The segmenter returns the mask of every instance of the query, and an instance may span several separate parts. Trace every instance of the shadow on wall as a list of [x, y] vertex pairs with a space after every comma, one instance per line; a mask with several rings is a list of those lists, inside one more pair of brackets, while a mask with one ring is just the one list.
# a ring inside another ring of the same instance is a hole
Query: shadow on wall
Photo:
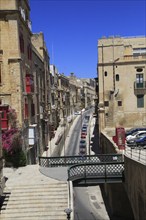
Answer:
[[97, 120], [96, 118], [95, 126], [94, 127], [92, 136], [94, 137], [91, 138], [90, 147], [91, 145], [91, 150], [96, 154], [100, 154], [101, 152], [101, 150], [99, 144], [99, 130]]

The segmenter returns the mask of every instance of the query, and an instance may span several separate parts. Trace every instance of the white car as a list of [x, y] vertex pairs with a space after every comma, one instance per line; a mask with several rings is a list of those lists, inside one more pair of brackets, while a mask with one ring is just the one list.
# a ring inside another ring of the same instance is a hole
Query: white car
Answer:
[[78, 111], [73, 114], [75, 115], [81, 115], [81, 111]]
[[128, 135], [126, 138], [126, 141], [128, 141], [132, 139], [138, 138], [142, 136], [146, 136], [146, 131], [138, 131], [134, 132], [132, 135]]

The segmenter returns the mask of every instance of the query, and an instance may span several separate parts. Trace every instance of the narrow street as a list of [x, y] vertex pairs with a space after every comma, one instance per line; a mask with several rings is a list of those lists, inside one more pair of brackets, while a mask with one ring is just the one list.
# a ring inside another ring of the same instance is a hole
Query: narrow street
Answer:
[[[74, 220], [108, 220], [110, 219], [107, 213], [105, 205], [102, 196], [101, 190], [99, 185], [95, 186], [83, 187], [74, 187]], [[90, 115], [90, 126], [88, 129], [87, 138], [86, 136], [87, 146], [87, 152], [89, 152], [89, 143], [90, 145], [90, 153], [94, 155], [94, 151], [98, 154], [100, 150], [97, 144], [98, 144], [98, 138], [96, 124], [96, 118], [93, 117], [93, 109], [92, 109], [85, 112], [78, 118], [78, 119], [76, 123], [70, 131], [67, 138], [65, 143], [66, 149], [66, 154], [67, 156], [78, 155], [79, 149], [79, 145], [81, 129], [81, 126], [84, 120], [85, 115]], [[88, 142], [89, 138], [90, 137], [90, 142], [89, 140]], [[90, 131], [90, 135], [89, 134]]]

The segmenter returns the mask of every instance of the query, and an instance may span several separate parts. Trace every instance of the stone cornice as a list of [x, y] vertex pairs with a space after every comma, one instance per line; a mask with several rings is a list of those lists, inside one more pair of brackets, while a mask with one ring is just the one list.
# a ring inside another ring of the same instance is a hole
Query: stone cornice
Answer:
[[123, 61], [114, 63], [112, 62], [108, 63], [110, 62], [100, 63], [96, 64], [100, 67], [101, 66], [111, 66], [115, 65], [113, 66], [124, 65], [129, 65], [142, 64], [146, 64], [146, 60], [136, 60], [132, 61]]

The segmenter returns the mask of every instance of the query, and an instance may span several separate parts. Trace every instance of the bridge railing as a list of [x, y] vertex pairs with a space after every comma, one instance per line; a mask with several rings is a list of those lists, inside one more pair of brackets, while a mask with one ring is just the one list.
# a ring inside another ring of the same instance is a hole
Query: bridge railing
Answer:
[[135, 146], [131, 144], [132, 145], [126, 146], [125, 151], [125, 156], [127, 156], [135, 160], [144, 164], [145, 166], [146, 164], [146, 148], [140, 147]]
[[93, 178], [100, 179], [104, 179], [106, 182], [106, 179], [114, 179], [118, 178], [123, 179], [124, 163], [124, 162], [108, 162], [106, 163], [99, 163], [95, 164], [91, 163], [85, 164], [77, 164], [72, 166], [68, 168], [68, 180], [75, 181], [75, 180]]
[[83, 156], [73, 156], [55, 157], [39, 157], [39, 165], [43, 167], [55, 167], [64, 166], [68, 166], [76, 164], [91, 163], [99, 163], [112, 162], [116, 161], [117, 162], [122, 162], [124, 161], [123, 156], [122, 154], [99, 154], [95, 155], [88, 155], [81, 157]]

